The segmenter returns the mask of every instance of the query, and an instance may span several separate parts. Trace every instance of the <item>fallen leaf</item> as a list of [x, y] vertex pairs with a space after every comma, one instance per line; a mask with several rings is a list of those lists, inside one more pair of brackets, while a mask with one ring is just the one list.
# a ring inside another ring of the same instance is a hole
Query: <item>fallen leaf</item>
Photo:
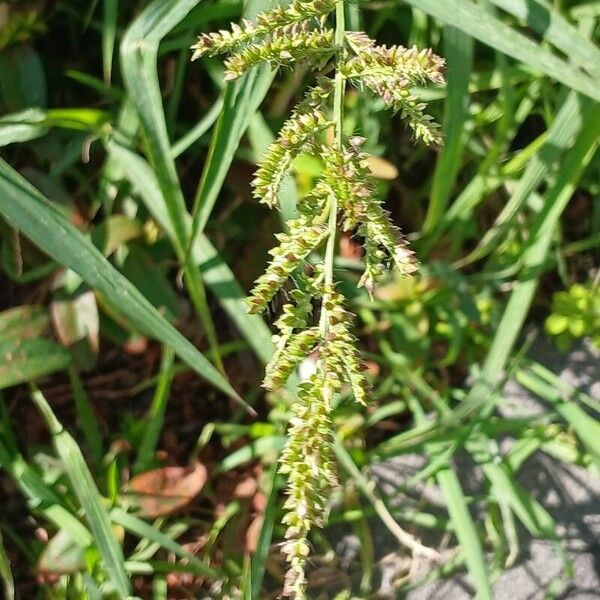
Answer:
[[389, 161], [380, 157], [370, 156], [367, 159], [368, 165], [372, 175], [377, 178], [385, 180], [395, 180], [398, 176], [398, 169]]
[[85, 370], [90, 370], [95, 364], [97, 358], [99, 345], [99, 315], [94, 292], [81, 284], [78, 276], [69, 270], [62, 272], [56, 280], [54, 286], [53, 299], [50, 305], [50, 311], [55, 332], [62, 345], [70, 349], [78, 365]]
[[240, 479], [236, 484], [232, 495], [236, 498], [249, 498], [253, 497], [256, 492], [258, 487], [258, 483], [253, 475], [248, 474]]
[[353, 260], [360, 260], [363, 255], [363, 247], [355, 241], [349, 233], [343, 232], [340, 237], [339, 242], [339, 253], [342, 258]]
[[123, 489], [124, 495], [123, 499], [140, 517], [153, 518], [169, 514], [187, 505], [199, 494], [207, 480], [207, 471], [205, 466], [199, 462], [189, 467], [165, 467], [145, 472], [132, 478]]
[[264, 515], [260, 514], [254, 517], [247, 528], [245, 535], [244, 551], [252, 554], [256, 551], [264, 519]]
[[49, 322], [49, 317], [46, 309], [40, 306], [30, 305], [25, 305], [12, 308], [4, 311], [0, 313], [0, 338], [4, 340], [21, 340], [38, 337], [42, 336], [48, 328]]

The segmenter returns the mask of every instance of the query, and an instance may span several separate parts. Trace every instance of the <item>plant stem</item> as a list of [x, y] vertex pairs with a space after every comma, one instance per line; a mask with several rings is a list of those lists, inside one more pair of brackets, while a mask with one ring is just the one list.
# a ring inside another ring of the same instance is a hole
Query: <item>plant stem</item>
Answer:
[[210, 356], [215, 367], [224, 375], [226, 375], [224, 367], [219, 350], [219, 344], [213, 319], [208, 306], [208, 301], [203, 281], [198, 269], [190, 263], [184, 266], [184, 280], [193, 305], [198, 315], [209, 345]]
[[[345, 42], [345, 13], [344, 0], [339, 0], [336, 4], [336, 14], [335, 45], [337, 53], [337, 65], [334, 83], [333, 116], [335, 131], [334, 143], [338, 150], [342, 151], [343, 131], [343, 116], [345, 85], [345, 78], [339, 67]], [[328, 234], [324, 265], [324, 281], [326, 286], [333, 284], [333, 270], [336, 240], [338, 205], [337, 198], [332, 194], [329, 203]], [[323, 306], [320, 324], [321, 332], [326, 338], [327, 332], [327, 323], [326, 312]]]

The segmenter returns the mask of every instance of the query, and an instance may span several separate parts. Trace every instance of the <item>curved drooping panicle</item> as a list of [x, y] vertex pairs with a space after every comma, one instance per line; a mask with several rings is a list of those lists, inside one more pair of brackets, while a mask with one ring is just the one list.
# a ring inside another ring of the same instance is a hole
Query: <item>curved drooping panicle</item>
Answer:
[[343, 215], [342, 226], [346, 231], [356, 230], [365, 241], [365, 270], [359, 284], [364, 287], [371, 293], [375, 284], [385, 273], [389, 262], [395, 265], [401, 274], [410, 275], [418, 269], [414, 255], [400, 230], [391, 221], [389, 213], [385, 209], [376, 194], [374, 181], [368, 165], [368, 156], [360, 151], [364, 139], [356, 136], [349, 140], [349, 145], [340, 151], [331, 147], [322, 147], [321, 152], [325, 159], [326, 165], [323, 176], [323, 183], [338, 200]]
[[351, 82], [360, 87], [364, 86], [381, 97], [387, 105], [400, 112], [401, 117], [406, 119], [416, 138], [427, 144], [442, 143], [438, 125], [433, 118], [425, 113], [426, 104], [419, 102], [412, 92], [411, 87], [429, 82], [439, 84], [444, 82], [443, 74], [446, 62], [429, 49], [419, 51], [416, 47], [408, 48], [401, 46], [379, 46], [363, 32], [347, 32], [347, 38], [354, 54], [347, 57], [341, 67], [344, 74]]

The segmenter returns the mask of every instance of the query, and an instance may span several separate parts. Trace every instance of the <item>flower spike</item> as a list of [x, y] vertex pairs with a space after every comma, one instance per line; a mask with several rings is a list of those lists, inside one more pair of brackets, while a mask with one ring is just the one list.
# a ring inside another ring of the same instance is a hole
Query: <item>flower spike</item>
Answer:
[[[364, 271], [359, 282], [370, 294], [392, 264], [406, 277], [418, 270], [414, 254], [382, 203], [369, 168], [368, 157], [362, 150], [364, 139], [354, 135], [345, 140], [342, 118], [346, 82], [379, 95], [386, 104], [406, 119], [416, 139], [428, 144], [440, 142], [439, 127], [411, 91], [415, 85], [443, 83], [444, 61], [430, 50], [379, 45], [363, 32], [345, 32], [342, 0], [292, 0], [288, 6], [273, 8], [226, 30], [199, 36], [192, 58], [225, 54], [225, 79], [235, 80], [256, 65], [289, 66], [301, 61], [323, 73], [282, 127], [277, 139], [269, 146], [252, 182], [254, 198], [272, 208], [279, 207], [279, 192], [285, 175], [292, 170], [294, 159], [303, 152], [320, 156], [323, 166], [314, 188], [297, 202], [298, 217], [286, 222], [286, 232], [276, 236], [280, 244], [270, 252], [273, 257], [264, 274], [257, 279], [247, 300], [249, 313], [261, 313], [289, 279], [295, 286], [274, 325], [277, 332], [272, 337], [275, 350], [265, 372], [263, 387], [268, 390], [280, 389], [304, 360], [313, 361], [313, 374], [300, 384], [297, 397], [290, 405], [290, 418], [286, 445], [279, 459], [279, 471], [288, 478], [283, 522], [286, 527], [283, 551], [289, 564], [282, 595], [299, 600], [307, 598], [305, 568], [310, 549], [308, 537], [312, 529], [325, 523], [329, 491], [336, 483], [332, 449], [332, 411], [339, 393], [347, 393], [362, 405], [368, 404], [370, 391], [352, 327], [353, 318], [332, 278], [337, 225], [364, 240]], [[336, 32], [327, 27], [328, 15], [336, 9]], [[313, 259], [325, 245], [325, 260]]]

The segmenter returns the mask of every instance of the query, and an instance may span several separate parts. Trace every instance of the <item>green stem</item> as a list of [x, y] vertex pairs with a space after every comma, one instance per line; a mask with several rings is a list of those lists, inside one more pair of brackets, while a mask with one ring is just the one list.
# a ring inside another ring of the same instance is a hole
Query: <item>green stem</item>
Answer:
[[[335, 138], [334, 142], [338, 150], [342, 151], [343, 131], [343, 117], [345, 86], [345, 78], [339, 67], [345, 42], [345, 23], [344, 0], [339, 0], [336, 4], [336, 17], [335, 44], [337, 55], [337, 65], [334, 83], [333, 116], [335, 131]], [[326, 286], [333, 284], [333, 273], [336, 239], [338, 207], [337, 198], [332, 194], [329, 203], [328, 234], [324, 265], [324, 281]], [[326, 310], [322, 307], [320, 327], [324, 338], [327, 334], [327, 325]]]
[[208, 304], [205, 287], [198, 269], [193, 264], [189, 263], [184, 267], [184, 279], [190, 298], [199, 317], [208, 341], [211, 360], [217, 369], [224, 375], [226, 375], [224, 367], [219, 350], [219, 344], [214, 323]]

